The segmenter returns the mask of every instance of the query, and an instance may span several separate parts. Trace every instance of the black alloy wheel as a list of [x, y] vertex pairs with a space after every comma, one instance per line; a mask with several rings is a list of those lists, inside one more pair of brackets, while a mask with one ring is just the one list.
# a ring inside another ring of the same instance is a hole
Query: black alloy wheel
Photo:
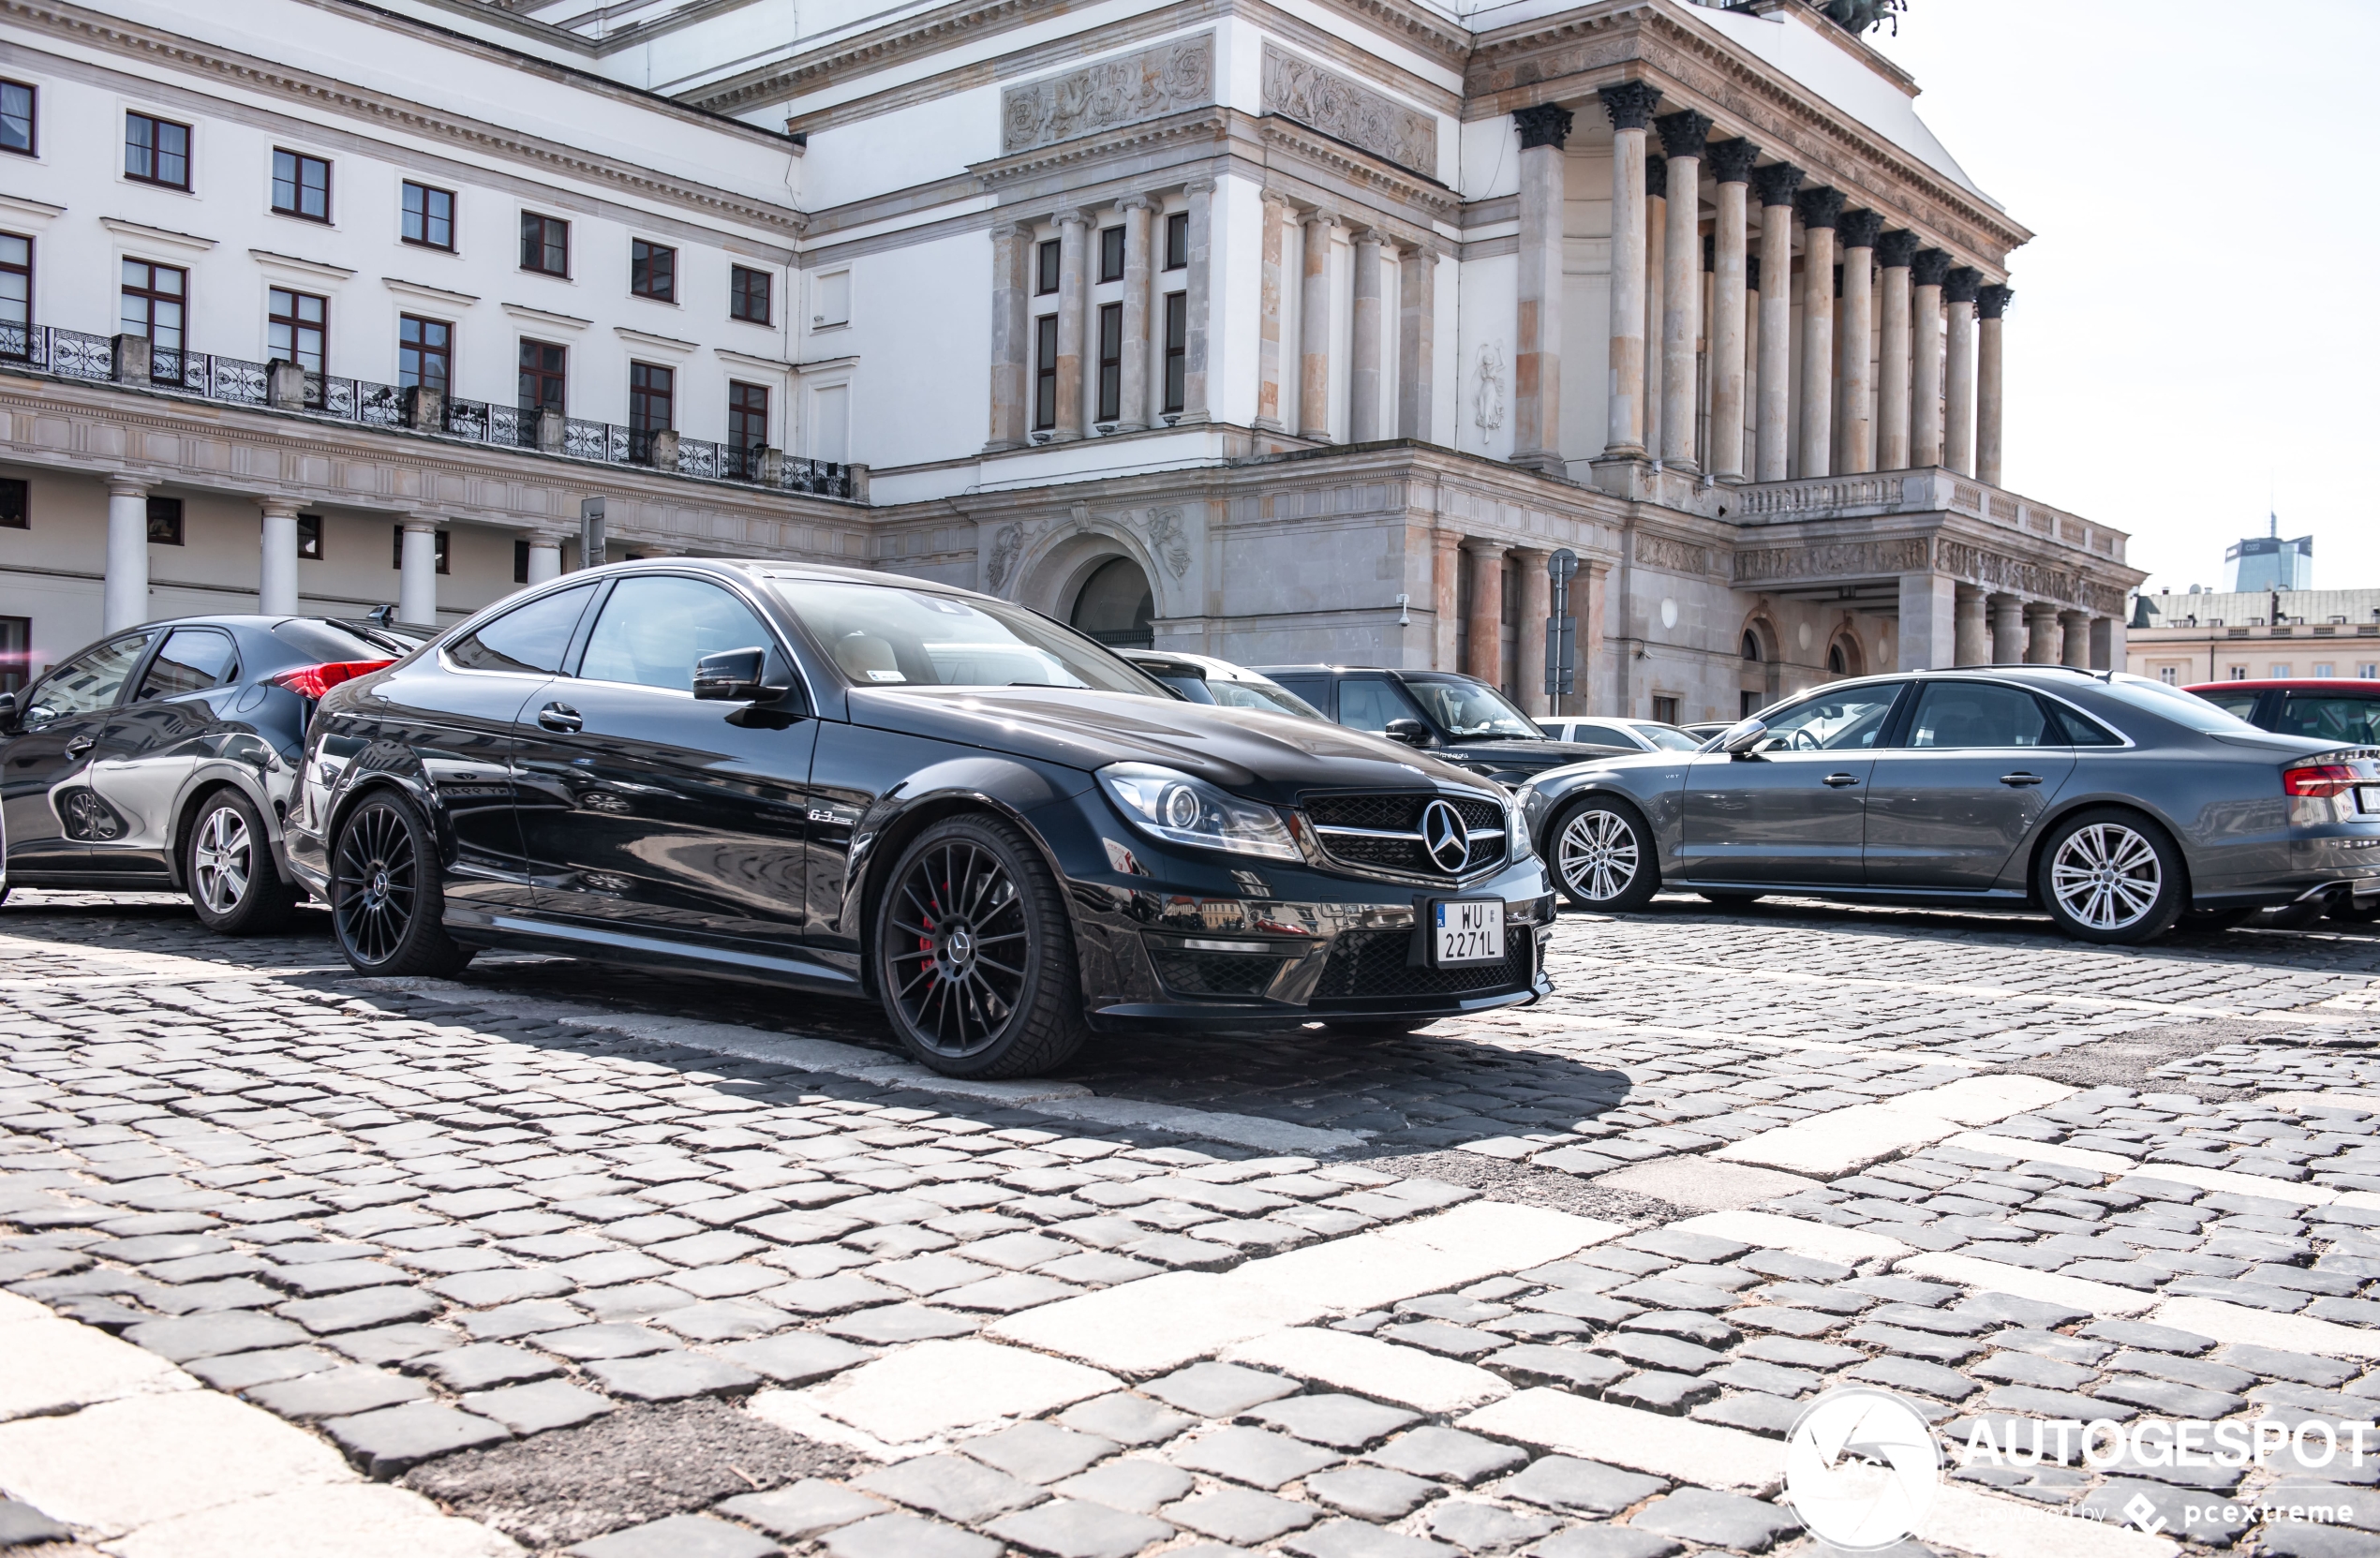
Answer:
[[922, 1062], [945, 1076], [1007, 1077], [1043, 1073], [1071, 1056], [1086, 1036], [1070, 925], [1056, 882], [1028, 839], [1005, 821], [969, 814], [933, 824], [911, 842], [891, 870], [879, 905], [874, 948], [876, 978], [886, 1014], [908, 1050]]
[[449, 976], [468, 964], [474, 953], [452, 941], [440, 923], [442, 906], [437, 850], [428, 824], [412, 807], [387, 791], [368, 795], [342, 821], [331, 856], [330, 891], [335, 932], [342, 953], [356, 971], [369, 974]]
[[280, 878], [260, 812], [241, 793], [227, 789], [207, 796], [195, 815], [184, 843], [183, 882], [198, 919], [210, 930], [228, 936], [269, 935], [286, 928], [299, 899], [296, 890]]
[[1603, 795], [1588, 795], [1558, 813], [1548, 832], [1548, 853], [1557, 886], [1573, 907], [1594, 912], [1625, 913], [1641, 909], [1659, 887], [1659, 877], [1651, 830], [1632, 806]]

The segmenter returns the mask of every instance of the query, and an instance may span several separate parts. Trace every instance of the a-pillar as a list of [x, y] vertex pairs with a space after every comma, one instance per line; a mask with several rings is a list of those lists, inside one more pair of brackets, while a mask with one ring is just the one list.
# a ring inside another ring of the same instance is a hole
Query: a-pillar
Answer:
[[1911, 465], [1917, 469], [1935, 468], [1942, 464], [1942, 409], [1944, 350], [1942, 341], [1942, 289], [1951, 266], [1951, 255], [1940, 249], [1925, 249], [1914, 255], [1911, 269], [1912, 295], [1912, 332]]
[[1950, 577], [1934, 573], [1911, 573], [1899, 577], [1898, 661], [1897, 670], [1918, 671], [1946, 667], [1956, 663], [1956, 585]]
[[534, 532], [528, 539], [528, 571], [527, 586], [536, 586], [558, 577], [562, 571], [561, 554], [562, 535], [558, 532]]
[[1975, 403], [1974, 306], [1981, 286], [1981, 272], [1963, 267], [1950, 271], [1942, 292], [1949, 314], [1947, 334], [1947, 385], [1945, 402], [1945, 466], [1969, 477], [1976, 474], [1974, 459]]
[[1991, 627], [1991, 661], [1997, 664], [2016, 664], [2025, 661], [2027, 647], [2027, 631], [2023, 601], [2014, 594], [1995, 593], [1987, 597]]
[[1339, 222], [1335, 213], [1317, 209], [1302, 216], [1303, 234], [1300, 320], [1298, 432], [1302, 438], [1330, 442], [1330, 390], [1334, 291], [1331, 284], [1331, 242]]
[[[1517, 264], [1512, 463], [1556, 476], [1567, 473], [1560, 449], [1561, 306], [1564, 275], [1565, 146], [1574, 120], [1569, 110], [1548, 102], [1514, 111], [1519, 136]], [[1624, 135], [1615, 140], [1614, 178], [1622, 178], [1627, 153]], [[1628, 200], [1615, 197], [1614, 263], [1618, 268], [1620, 212]], [[1641, 126], [1634, 138], [1636, 162], [1641, 169], [1644, 139]], [[1622, 279], [1615, 274], [1613, 281], [1615, 296]]]
[[2057, 618], [2060, 631], [2060, 655], [2058, 663], [2067, 667], [2081, 669], [2090, 669], [2090, 614], [2078, 610], [2065, 610], [2058, 613]]
[[1873, 211], [1862, 209], [1846, 212], [1838, 218], [1837, 232], [1841, 256], [1841, 316], [1838, 349], [1842, 416], [1837, 438], [1837, 454], [1834, 469], [1839, 473], [1863, 473], [1872, 469], [1873, 381], [1871, 371], [1871, 348], [1874, 332], [1873, 284], [1873, 249], [1882, 218]]
[[1382, 330], [1382, 236], [1376, 229], [1359, 229], [1352, 244], [1353, 265], [1349, 374], [1349, 441], [1361, 444], [1380, 438]]
[[1739, 138], [1711, 145], [1708, 152], [1716, 200], [1712, 318], [1709, 323], [1710, 416], [1706, 464], [1710, 472], [1718, 479], [1741, 479], [1746, 473], [1744, 444], [1747, 349], [1747, 182], [1760, 148]]
[[1212, 301], [1212, 200], [1215, 185], [1212, 178], [1197, 178], [1184, 185], [1187, 203], [1184, 358], [1183, 408], [1174, 420], [1176, 425], [1202, 423], [1211, 420], [1208, 395], [1210, 316]]
[[260, 498], [261, 512], [260, 549], [260, 615], [281, 616], [296, 615], [298, 601], [298, 555], [297, 507], [293, 500], [275, 497]]
[[103, 593], [103, 631], [111, 633], [144, 621], [149, 617], [149, 570], [146, 483], [131, 479], [109, 480], [107, 547]]
[[1803, 345], [1801, 365], [1802, 400], [1797, 473], [1802, 478], [1831, 476], [1833, 396], [1832, 390], [1835, 346], [1834, 230], [1845, 199], [1841, 191], [1827, 187], [1801, 190], [1796, 204], [1804, 225]]
[[1259, 431], [1285, 432], [1282, 411], [1282, 306], [1284, 281], [1284, 243], [1289, 209], [1286, 197], [1267, 190], [1262, 197], [1257, 402], [1253, 426]]
[[1469, 618], [1465, 652], [1466, 673], [1499, 689], [1503, 684], [1501, 671], [1504, 559], [1508, 547], [1500, 542], [1473, 539], [1464, 542], [1464, 549], [1470, 554], [1473, 572]]
[[1977, 373], [1975, 474], [1985, 484], [2002, 486], [2003, 382], [2002, 368], [2002, 316], [2014, 291], [2004, 284], [1981, 287], [1977, 296]]
[[989, 423], [987, 453], [1025, 447], [1029, 439], [1031, 399], [1031, 262], [1035, 247], [1036, 228], [1031, 223], [996, 224], [992, 233], [993, 282]]
[[400, 559], [400, 574], [397, 619], [404, 623], [426, 627], [437, 625], [437, 526], [434, 520], [408, 520], [403, 523]]
[[1882, 232], [1876, 245], [1875, 260], [1883, 276], [1879, 326], [1876, 467], [1884, 471], [1908, 468], [1911, 455], [1911, 268], [1917, 245], [1916, 235], [1906, 229]]
[[1610, 295], [1606, 460], [1632, 460], [1645, 457], [1644, 437], [1646, 244], [1645, 140], [1650, 117], [1659, 93], [1646, 82], [1633, 82], [1601, 89], [1599, 93], [1614, 128], [1614, 143]]
[[1115, 425], [1118, 432], [1138, 431], [1148, 426], [1150, 340], [1151, 227], [1154, 201], [1145, 195], [1133, 195], [1119, 202], [1125, 237], [1121, 327], [1119, 416]]
[[1665, 114], [1656, 125], [1668, 160], [1662, 331], [1662, 399], [1660, 456], [1665, 467], [1696, 470], [1697, 389], [1696, 356], [1703, 334], [1700, 220], [1702, 156], [1713, 121], [1695, 110]]
[[1781, 163], [1757, 169], [1753, 176], [1762, 204], [1761, 301], [1758, 345], [1755, 477], [1763, 482], [1787, 479], [1792, 451], [1790, 406], [1792, 327], [1791, 278], [1792, 206], [1803, 174], [1799, 169]]
[[1054, 378], [1056, 407], [1055, 438], [1060, 442], [1084, 438], [1084, 358], [1088, 292], [1087, 235], [1094, 221], [1091, 212], [1074, 210], [1060, 214], [1060, 281], [1057, 318], [1057, 357]]
[[1983, 665], [1991, 661], [1990, 630], [1987, 619], [1986, 593], [1980, 586], [1962, 584], [1956, 586], [1955, 663], [1959, 666]]
[[2024, 608], [2029, 633], [2029, 640], [2024, 658], [2026, 664], [2060, 664], [2062, 649], [2062, 636], [2058, 609], [2051, 604], [2028, 603]]
[[1426, 241], [1401, 252], [1399, 266], [1399, 316], [1397, 437], [1426, 442], [1432, 439], [1433, 361], [1436, 247]]
[[1458, 532], [1440, 530], [1433, 533], [1432, 599], [1435, 628], [1432, 664], [1436, 670], [1459, 671], [1462, 645], [1460, 636], [1460, 553], [1463, 538]]
[[1550, 714], [1553, 706], [1544, 690], [1544, 668], [1551, 605], [1551, 579], [1545, 569], [1550, 554], [1538, 549], [1516, 549], [1513, 554], [1520, 573], [1520, 597], [1517, 620], [1514, 690], [1524, 712], [1532, 716]]

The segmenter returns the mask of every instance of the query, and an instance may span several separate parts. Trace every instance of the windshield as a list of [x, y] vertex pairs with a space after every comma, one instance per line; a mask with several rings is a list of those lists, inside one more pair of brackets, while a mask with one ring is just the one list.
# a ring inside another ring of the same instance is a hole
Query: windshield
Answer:
[[274, 624], [271, 632], [302, 653], [326, 662], [352, 662], [400, 657], [419, 646], [421, 640], [364, 625], [322, 620], [290, 619]]
[[770, 582], [779, 598], [831, 657], [841, 673], [856, 686], [1068, 687], [1169, 698], [1159, 684], [1086, 639], [1019, 608], [994, 601], [959, 599], [923, 589], [779, 576]]
[[1537, 726], [1491, 688], [1471, 680], [1408, 678], [1405, 682], [1406, 690], [1418, 699], [1431, 718], [1452, 739], [1508, 738], [1546, 739]]
[[1157, 680], [1179, 694], [1183, 700], [1196, 703], [1212, 704], [1219, 701], [1212, 694], [1204, 677], [1188, 675], [1163, 675], [1152, 672]]
[[1637, 723], [1633, 728], [1659, 749], [1696, 751], [1702, 744], [1702, 740], [1677, 728], [1657, 723]]
[[2101, 684], [2107, 694], [2129, 705], [2156, 715], [2198, 733], [2209, 734], [2263, 734], [2257, 727], [2200, 696], [2160, 682], [2124, 673], [2115, 673]]
[[1314, 705], [1284, 688], [1269, 683], [1250, 681], [1230, 681], [1212, 679], [1200, 684], [1212, 701], [1224, 706], [1254, 709], [1266, 712], [1283, 713], [1314, 720], [1323, 720], [1324, 716]]

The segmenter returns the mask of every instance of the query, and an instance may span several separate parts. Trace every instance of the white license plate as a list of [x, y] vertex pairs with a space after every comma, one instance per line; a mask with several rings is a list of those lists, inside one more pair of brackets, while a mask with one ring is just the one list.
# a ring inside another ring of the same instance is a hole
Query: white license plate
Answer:
[[1433, 904], [1433, 962], [1439, 967], [1499, 963], [1505, 959], [1503, 901], [1491, 899], [1440, 900]]
[[2357, 811], [2361, 814], [2380, 814], [2380, 786], [2357, 786], [2354, 791]]

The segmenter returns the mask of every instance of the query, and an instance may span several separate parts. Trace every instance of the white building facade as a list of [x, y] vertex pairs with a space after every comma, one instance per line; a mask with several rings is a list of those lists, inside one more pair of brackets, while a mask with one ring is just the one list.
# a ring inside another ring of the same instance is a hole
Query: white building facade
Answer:
[[[1970, 182], [1911, 111], [1914, 82], [1801, 0], [1444, 6], [1411, 0], [1119, 0], [1085, 7], [663, 0], [596, 10], [563, 0], [253, 0], [218, 17], [144, 0], [108, 0], [107, 14], [51, 5], [0, 16], [0, 74], [32, 107], [31, 144], [10, 154], [0, 112], [0, 230], [30, 247], [24, 351], [0, 363], [0, 472], [24, 483], [25, 528], [0, 525], [0, 610], [46, 659], [119, 617], [290, 601], [330, 611], [396, 598], [408, 620], [446, 619], [568, 562], [578, 499], [604, 496], [617, 547], [835, 558], [1016, 598], [1107, 637], [1267, 663], [1315, 660], [1461, 668], [1503, 683], [1539, 710], [1551, 551], [1578, 554], [1579, 708], [1683, 720], [1726, 717], [1836, 675], [2001, 659], [2124, 665], [2125, 536], [2002, 488], [2001, 355], [2009, 251], [2030, 235]], [[134, 536], [156, 497], [180, 499], [181, 548]], [[187, 140], [181, 185], [142, 164], [176, 125]], [[177, 351], [230, 358], [232, 387], [201, 382]], [[182, 273], [181, 342], [161, 334], [172, 280]], [[435, 386], [421, 338], [432, 325], [449, 345]], [[79, 360], [34, 359], [62, 328]], [[452, 210], [445, 245], [424, 236], [430, 209]]]

